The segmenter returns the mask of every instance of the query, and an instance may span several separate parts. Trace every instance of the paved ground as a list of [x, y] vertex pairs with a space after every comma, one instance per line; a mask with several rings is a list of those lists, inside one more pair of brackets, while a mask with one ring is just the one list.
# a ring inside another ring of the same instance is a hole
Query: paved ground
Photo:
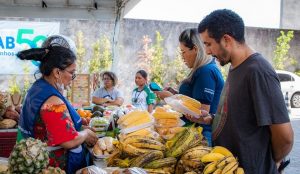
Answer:
[[300, 174], [300, 135], [300, 109], [292, 109], [290, 117], [294, 132], [294, 143], [293, 148], [291, 152], [287, 158], [290, 158], [291, 162], [284, 172], [286, 174]]

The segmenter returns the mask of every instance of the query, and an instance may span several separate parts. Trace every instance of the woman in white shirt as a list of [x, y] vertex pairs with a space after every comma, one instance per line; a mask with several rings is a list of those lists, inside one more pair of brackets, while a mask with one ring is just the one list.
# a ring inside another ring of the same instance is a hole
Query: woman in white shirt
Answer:
[[115, 87], [117, 84], [118, 79], [114, 72], [106, 71], [101, 74], [104, 86], [99, 88], [93, 93], [92, 102], [95, 104], [106, 106], [112, 106], [112, 105], [116, 106], [120, 106], [123, 104], [124, 100], [122, 95], [120, 91]]

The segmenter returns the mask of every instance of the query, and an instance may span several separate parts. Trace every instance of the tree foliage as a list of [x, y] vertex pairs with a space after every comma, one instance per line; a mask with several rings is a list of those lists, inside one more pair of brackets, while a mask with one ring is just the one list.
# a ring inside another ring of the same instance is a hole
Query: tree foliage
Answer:
[[167, 64], [167, 70], [166, 70], [168, 74], [167, 75], [167, 86], [171, 86], [173, 87], [178, 86], [181, 82], [182, 80], [186, 78], [189, 72], [188, 68], [185, 64], [180, 53], [180, 48], [178, 47], [176, 51], [176, 57], [172, 60], [168, 61], [171, 62]]
[[147, 35], [144, 35], [142, 39], [142, 48], [138, 53], [138, 61], [136, 63], [137, 69], [142, 69], [146, 71], [146, 72], [150, 72], [150, 65], [152, 57], [153, 49], [151, 49], [150, 44], [152, 42], [151, 38]]
[[92, 56], [89, 62], [89, 73], [97, 73], [101, 71], [108, 70], [110, 70], [112, 65], [112, 59], [111, 44], [109, 39], [105, 36], [103, 36], [94, 43], [92, 44], [93, 52]]
[[161, 85], [163, 85], [166, 72], [166, 67], [163, 61], [164, 59], [164, 52], [162, 44], [163, 40], [164, 40], [159, 31], [156, 31], [156, 38], [155, 42], [152, 47], [153, 49], [153, 54], [150, 61], [151, 67], [150, 71], [151, 81], [153, 81]]
[[100, 71], [100, 40], [97, 40], [96, 42], [92, 44], [93, 52], [91, 59], [89, 61], [89, 73], [96, 73]]
[[274, 68], [279, 70], [283, 70], [290, 66], [295, 66], [297, 63], [296, 59], [292, 57], [290, 57], [289, 52], [290, 46], [290, 42], [293, 38], [294, 36], [294, 32], [292, 31], [288, 31], [286, 34], [284, 31], [280, 31], [280, 35], [281, 34], [277, 39], [277, 41], [276, 50], [274, 51], [275, 55], [273, 59], [273, 64]]
[[103, 70], [110, 70], [112, 65], [112, 56], [111, 43], [108, 37], [107, 36], [103, 36], [100, 40], [101, 45], [100, 46], [100, 53], [101, 51], [100, 58], [100, 68], [101, 72]]
[[76, 34], [76, 38], [77, 52], [77, 72], [79, 73], [83, 73], [85, 69], [84, 69], [86, 66], [86, 61], [84, 61], [84, 58], [86, 53], [86, 49], [84, 45], [84, 36], [82, 31], [78, 31]]

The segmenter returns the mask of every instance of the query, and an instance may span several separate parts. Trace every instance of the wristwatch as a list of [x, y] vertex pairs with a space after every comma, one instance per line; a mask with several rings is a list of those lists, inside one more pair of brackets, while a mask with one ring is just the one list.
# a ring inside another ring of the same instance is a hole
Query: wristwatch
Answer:
[[209, 113], [210, 116], [214, 119], [215, 118], [215, 114]]

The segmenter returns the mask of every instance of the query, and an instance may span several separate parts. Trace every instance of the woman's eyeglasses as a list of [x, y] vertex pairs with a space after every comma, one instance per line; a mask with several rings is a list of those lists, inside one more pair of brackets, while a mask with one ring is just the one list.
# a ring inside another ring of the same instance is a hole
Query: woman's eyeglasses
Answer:
[[73, 81], [76, 77], [77, 76], [75, 72], [71, 72], [67, 70], [63, 70], [69, 73], [72, 77], [72, 79]]

